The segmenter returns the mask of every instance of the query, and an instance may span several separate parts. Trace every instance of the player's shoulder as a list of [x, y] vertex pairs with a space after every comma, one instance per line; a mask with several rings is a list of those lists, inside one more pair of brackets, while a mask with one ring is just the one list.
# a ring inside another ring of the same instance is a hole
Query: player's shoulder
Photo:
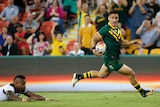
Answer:
[[105, 26], [104, 25], [101, 29], [100, 28], [98, 32], [101, 33], [101, 32], [105, 32], [106, 33], [109, 29], [109, 27], [107, 23]]
[[110, 26], [107, 24], [102, 27], [103, 28], [108, 28]]
[[13, 84], [8, 84], [4, 86], [9, 89], [14, 89], [14, 88]]
[[15, 90], [14, 86], [11, 84], [7, 84], [1, 87], [3, 90], [3, 91], [8, 92], [6, 91], [10, 91], [14, 92]]
[[105, 30], [103, 29], [108, 29], [109, 27], [109, 25], [108, 24], [104, 25], [101, 29], [100, 27], [100, 31], [102, 29]]
[[2, 85], [1, 87], [12, 87], [11, 84], [4, 84], [6, 85]]

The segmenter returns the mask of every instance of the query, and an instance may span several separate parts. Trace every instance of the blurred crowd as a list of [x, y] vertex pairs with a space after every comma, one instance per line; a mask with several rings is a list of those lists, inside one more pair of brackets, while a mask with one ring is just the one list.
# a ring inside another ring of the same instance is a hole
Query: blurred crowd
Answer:
[[[128, 40], [138, 40], [138, 42], [132, 46], [121, 46], [121, 54], [133, 54], [137, 51], [137, 54], [150, 54], [151, 50], [156, 48], [160, 48], [160, 0], [0, 0], [0, 54], [4, 56], [17, 55], [26, 55], [41, 56], [45, 55], [58, 56], [62, 56], [66, 55], [71, 56], [77, 56], [92, 55], [91, 46], [91, 39], [95, 33], [97, 31], [108, 23], [108, 15], [111, 10], [117, 11], [120, 18], [119, 23], [119, 27], [121, 30], [122, 38]], [[77, 39], [73, 41], [69, 41], [66, 44], [63, 40], [64, 38], [68, 38], [68, 29], [73, 27], [75, 23], [78, 24], [77, 33]], [[48, 29], [49, 23], [46, 27], [43, 31], [41, 28], [44, 22], [49, 22], [52, 24], [51, 29]], [[91, 18], [91, 16], [95, 16], [95, 19]], [[50, 31], [46, 34], [47, 29]]]

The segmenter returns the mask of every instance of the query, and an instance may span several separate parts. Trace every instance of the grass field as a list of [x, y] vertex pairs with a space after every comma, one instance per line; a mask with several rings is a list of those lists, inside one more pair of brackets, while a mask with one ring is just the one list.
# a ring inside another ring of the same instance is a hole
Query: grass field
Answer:
[[[24, 102], [20, 102], [8, 101], [0, 102], [0, 107], [160, 107], [160, 93], [157, 92], [155, 93], [151, 96], [145, 98], [141, 97], [139, 93], [135, 92], [40, 92], [42, 93], [37, 93], [45, 97], [52, 98], [59, 100], [59, 101], [54, 102], [52, 101], [40, 101]], [[23, 97], [25, 96], [21, 96], [19, 97]]]

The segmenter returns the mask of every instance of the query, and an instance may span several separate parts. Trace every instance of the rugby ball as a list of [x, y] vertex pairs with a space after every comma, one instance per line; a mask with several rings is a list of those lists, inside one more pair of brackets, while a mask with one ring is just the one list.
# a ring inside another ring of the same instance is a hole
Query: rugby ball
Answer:
[[97, 43], [95, 48], [96, 50], [96, 51], [100, 52], [105, 53], [106, 49], [107, 48], [105, 43], [102, 41], [101, 41]]

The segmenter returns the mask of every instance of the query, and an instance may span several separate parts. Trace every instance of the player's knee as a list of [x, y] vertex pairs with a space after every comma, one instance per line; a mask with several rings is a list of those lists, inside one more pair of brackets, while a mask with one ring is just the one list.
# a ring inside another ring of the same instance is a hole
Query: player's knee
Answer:
[[129, 76], [134, 77], [135, 77], [135, 73], [132, 69], [129, 75]]

